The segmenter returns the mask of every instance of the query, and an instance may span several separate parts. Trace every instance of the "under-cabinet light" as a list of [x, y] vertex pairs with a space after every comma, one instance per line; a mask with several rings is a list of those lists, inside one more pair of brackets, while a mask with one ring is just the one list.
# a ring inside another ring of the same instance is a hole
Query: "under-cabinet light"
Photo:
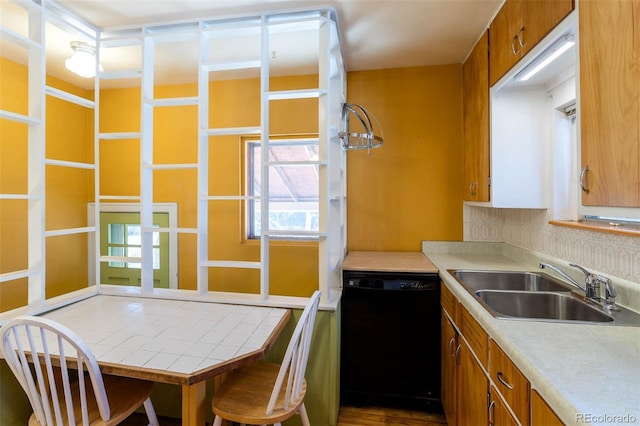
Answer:
[[[78, 41], [74, 41], [70, 43], [73, 52], [72, 56], [65, 61], [65, 66], [66, 68], [82, 77], [87, 78], [95, 77], [96, 68], [95, 47], [83, 42]], [[103, 71], [102, 65], [99, 65], [99, 70]]]
[[569, 49], [575, 45], [575, 37], [571, 34], [567, 34], [555, 42], [514, 77], [518, 81], [526, 81], [528, 80], [547, 66]]

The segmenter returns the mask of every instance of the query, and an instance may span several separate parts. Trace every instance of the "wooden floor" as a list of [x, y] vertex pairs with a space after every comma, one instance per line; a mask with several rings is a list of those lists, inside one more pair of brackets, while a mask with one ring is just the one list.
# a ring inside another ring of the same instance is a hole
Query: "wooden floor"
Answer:
[[[367, 407], [341, 407], [337, 426], [371, 426], [375, 425], [394, 426], [436, 426], [447, 425], [443, 415], [387, 408]], [[128, 419], [121, 423], [122, 426], [147, 426], [147, 420], [146, 415], [137, 413], [133, 415]], [[161, 426], [181, 426], [180, 419], [160, 417], [159, 422]], [[315, 426], [325, 426], [323, 425], [312, 425]]]
[[415, 425], [428, 426], [447, 425], [443, 415], [426, 413], [418, 411], [411, 411], [387, 408], [369, 407], [341, 407], [339, 414], [338, 426], [366, 426], [375, 425], [398, 426], [411, 426]]

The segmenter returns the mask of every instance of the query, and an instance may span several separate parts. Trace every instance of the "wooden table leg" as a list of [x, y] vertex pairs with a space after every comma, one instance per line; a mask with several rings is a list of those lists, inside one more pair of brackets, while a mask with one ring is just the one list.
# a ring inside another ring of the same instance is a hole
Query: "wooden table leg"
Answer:
[[182, 385], [182, 426], [201, 426], [205, 425], [206, 411], [206, 381], [202, 381], [191, 385]]

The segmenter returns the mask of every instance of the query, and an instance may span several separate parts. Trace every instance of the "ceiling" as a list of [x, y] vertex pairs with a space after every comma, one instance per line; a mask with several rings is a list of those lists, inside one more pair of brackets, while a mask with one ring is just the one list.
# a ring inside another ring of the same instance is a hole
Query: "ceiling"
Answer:
[[[54, 0], [59, 4], [95, 27], [105, 29], [233, 16], [248, 16], [277, 11], [294, 11], [317, 8], [332, 7], [336, 9], [346, 70], [351, 71], [457, 63], [463, 61], [504, 0], [330, 0], [326, 1], [306, 0]], [[68, 43], [75, 37], [57, 30], [47, 31], [47, 72], [83, 87], [92, 87], [92, 82], [77, 78], [64, 68], [64, 59], [72, 54]], [[276, 47], [274, 57], [286, 59], [287, 52], [296, 52], [296, 45], [301, 53], [308, 50], [303, 40], [289, 37]], [[2, 7], [2, 26], [11, 28], [18, 22], [5, 11], [7, 0], [0, 0]], [[101, 55], [101, 64], [108, 70], [110, 61], [124, 61], [127, 55]], [[5, 42], [0, 47], [2, 56], [16, 56]], [[175, 68], [177, 62], [173, 53], [167, 53]]]

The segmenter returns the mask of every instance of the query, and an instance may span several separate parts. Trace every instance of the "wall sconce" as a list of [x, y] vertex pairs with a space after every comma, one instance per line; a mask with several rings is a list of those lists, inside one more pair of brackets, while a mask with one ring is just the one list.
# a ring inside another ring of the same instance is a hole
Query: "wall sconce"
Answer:
[[[73, 51], [73, 55], [65, 61], [66, 68], [84, 78], [91, 78], [95, 77], [96, 62], [96, 54], [95, 47], [83, 42], [78, 41], [74, 41], [70, 43], [70, 45]], [[103, 72], [103, 67], [99, 64], [99, 70]]]

